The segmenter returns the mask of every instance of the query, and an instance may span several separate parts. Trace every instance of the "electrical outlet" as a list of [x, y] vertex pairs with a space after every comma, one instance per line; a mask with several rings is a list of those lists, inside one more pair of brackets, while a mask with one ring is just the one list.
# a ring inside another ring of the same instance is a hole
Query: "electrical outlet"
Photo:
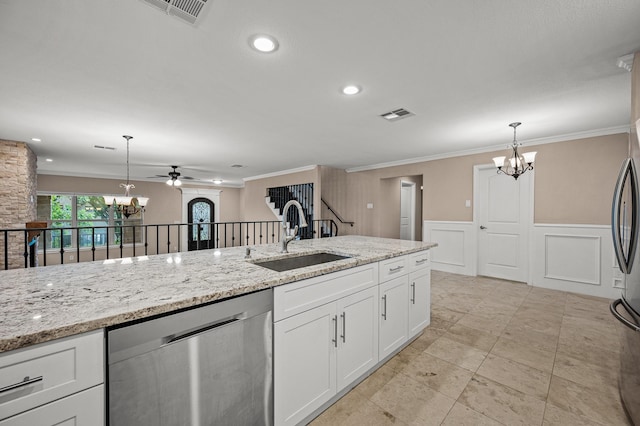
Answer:
[[373, 209], [373, 203], [367, 203], [367, 209]]
[[74, 259], [74, 255], [69, 255], [69, 260], [73, 261]]

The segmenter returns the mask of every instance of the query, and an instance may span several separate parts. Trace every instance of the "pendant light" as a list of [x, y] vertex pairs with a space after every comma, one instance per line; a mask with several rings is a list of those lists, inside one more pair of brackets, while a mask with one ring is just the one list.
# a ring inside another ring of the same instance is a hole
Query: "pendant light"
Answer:
[[129, 218], [129, 216], [134, 215], [144, 210], [149, 199], [146, 197], [134, 197], [130, 196], [130, 190], [135, 188], [135, 186], [129, 182], [129, 143], [133, 136], [124, 135], [127, 145], [127, 161], [126, 165], [127, 169], [127, 174], [126, 183], [121, 183], [120, 187], [124, 188], [125, 192], [124, 196], [120, 196], [104, 195], [103, 198], [107, 206], [116, 205], [114, 206], [125, 218]]
[[513, 128], [514, 136], [513, 141], [509, 148], [512, 150], [509, 152], [510, 157], [505, 166], [505, 162], [506, 156], [502, 156], [493, 158], [494, 163], [497, 169], [497, 173], [502, 173], [506, 175], [511, 176], [516, 179], [527, 171], [529, 170], [533, 170], [533, 164], [536, 156], [536, 152], [528, 152], [521, 154], [518, 151], [518, 147], [522, 145], [517, 142], [516, 135], [516, 128], [522, 124], [519, 122], [515, 122], [508, 125]]

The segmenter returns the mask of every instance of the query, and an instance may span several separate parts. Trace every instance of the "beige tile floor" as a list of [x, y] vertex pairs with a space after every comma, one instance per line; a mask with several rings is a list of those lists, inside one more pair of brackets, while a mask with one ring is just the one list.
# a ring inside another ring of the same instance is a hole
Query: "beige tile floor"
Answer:
[[629, 425], [620, 402], [617, 385], [619, 361], [618, 327], [608, 309], [609, 300], [528, 286], [524, 284], [481, 277], [469, 277], [433, 271], [432, 276], [432, 307], [431, 324], [421, 336], [312, 422], [312, 426], [333, 425], [561, 425]]

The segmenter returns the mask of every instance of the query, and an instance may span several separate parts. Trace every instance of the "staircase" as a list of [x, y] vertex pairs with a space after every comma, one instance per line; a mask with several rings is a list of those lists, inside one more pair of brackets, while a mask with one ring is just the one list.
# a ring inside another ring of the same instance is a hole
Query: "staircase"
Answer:
[[[282, 210], [286, 203], [291, 200], [296, 200], [301, 204], [308, 226], [304, 228], [299, 228], [298, 235], [300, 239], [310, 239], [314, 238], [313, 227], [313, 218], [314, 214], [313, 207], [313, 183], [302, 184], [268, 188], [265, 200], [274, 213], [278, 220], [282, 222]], [[286, 221], [291, 229], [300, 224], [299, 216], [297, 208], [290, 208], [287, 213]], [[325, 236], [325, 226], [322, 226], [322, 236]]]

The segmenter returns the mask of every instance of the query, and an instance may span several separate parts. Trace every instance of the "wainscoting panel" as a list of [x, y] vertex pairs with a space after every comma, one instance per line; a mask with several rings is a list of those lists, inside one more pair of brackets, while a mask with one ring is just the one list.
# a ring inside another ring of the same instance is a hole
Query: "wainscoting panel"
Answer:
[[438, 247], [432, 249], [432, 269], [442, 271], [467, 275], [475, 275], [475, 260], [473, 257], [476, 237], [473, 232], [473, 222], [424, 221], [423, 228], [423, 241], [426, 241], [438, 243]]
[[535, 286], [579, 293], [608, 298], [619, 298], [619, 290], [614, 287], [616, 285], [615, 262], [612, 265], [613, 245], [609, 226], [589, 225], [575, 225], [535, 224], [533, 230], [533, 253], [531, 267], [532, 274], [531, 283]]

